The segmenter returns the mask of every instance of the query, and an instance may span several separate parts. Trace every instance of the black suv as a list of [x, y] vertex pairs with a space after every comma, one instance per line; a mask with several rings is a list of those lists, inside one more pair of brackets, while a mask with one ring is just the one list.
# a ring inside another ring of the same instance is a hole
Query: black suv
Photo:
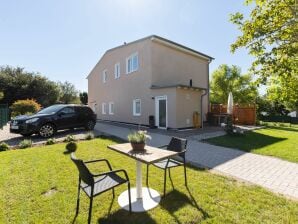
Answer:
[[88, 106], [57, 104], [59, 105], [54, 105], [41, 110], [37, 113], [33, 115], [28, 116], [24, 115], [16, 117], [15, 119], [11, 120], [10, 127], [10, 132], [14, 133], [18, 133], [24, 136], [29, 136], [33, 134], [38, 134], [42, 137], [46, 138], [54, 135], [57, 130], [77, 128], [80, 127], [84, 127], [88, 130], [93, 130], [96, 123], [96, 115]]

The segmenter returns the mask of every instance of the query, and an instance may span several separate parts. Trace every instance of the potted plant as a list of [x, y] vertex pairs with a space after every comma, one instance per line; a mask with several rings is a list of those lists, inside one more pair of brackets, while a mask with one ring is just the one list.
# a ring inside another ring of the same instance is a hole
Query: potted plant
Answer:
[[148, 133], [145, 131], [140, 131], [132, 133], [127, 136], [128, 137], [128, 141], [130, 142], [133, 149], [133, 150], [137, 151], [140, 151], [144, 150], [146, 142], [146, 139], [151, 139], [151, 137], [145, 133]]

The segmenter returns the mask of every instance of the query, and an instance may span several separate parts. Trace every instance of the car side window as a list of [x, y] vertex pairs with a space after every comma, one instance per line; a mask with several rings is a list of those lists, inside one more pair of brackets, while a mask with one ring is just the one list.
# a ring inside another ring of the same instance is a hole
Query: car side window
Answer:
[[70, 107], [67, 107], [61, 110], [61, 112], [65, 114], [71, 114], [75, 113], [74, 108]]

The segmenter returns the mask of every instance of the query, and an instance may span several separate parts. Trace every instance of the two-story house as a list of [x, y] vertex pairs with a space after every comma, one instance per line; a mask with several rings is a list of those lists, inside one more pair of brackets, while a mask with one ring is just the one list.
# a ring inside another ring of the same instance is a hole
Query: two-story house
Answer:
[[148, 125], [149, 123], [149, 116], [154, 116], [156, 126], [160, 128], [189, 128], [194, 126], [193, 119], [195, 113], [200, 125], [205, 118], [208, 111], [209, 97], [209, 64], [213, 58], [207, 55], [158, 36], [153, 35], [148, 37], [110, 49], [105, 53], [87, 77], [88, 81], [88, 104], [97, 113], [97, 119], [121, 122]]

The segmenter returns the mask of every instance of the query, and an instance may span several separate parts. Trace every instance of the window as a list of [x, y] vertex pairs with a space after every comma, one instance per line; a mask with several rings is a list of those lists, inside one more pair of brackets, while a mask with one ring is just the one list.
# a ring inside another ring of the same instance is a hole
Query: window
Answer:
[[71, 114], [75, 113], [74, 108], [72, 107], [67, 107], [63, 109], [59, 112], [61, 113], [66, 114]]
[[106, 103], [102, 103], [102, 114], [106, 114]]
[[133, 115], [136, 116], [140, 116], [141, 114], [141, 101], [140, 99], [137, 99], [133, 100]]
[[138, 58], [138, 53], [135, 53], [133, 54], [126, 59], [126, 73], [128, 74], [138, 70], [139, 63]]
[[114, 71], [115, 79], [120, 78], [120, 63], [116, 63], [114, 69]]
[[105, 69], [102, 74], [102, 79], [103, 83], [106, 83], [107, 81], [107, 70]]
[[112, 115], [114, 114], [114, 104], [115, 103], [111, 102], [109, 104], [109, 114]]

